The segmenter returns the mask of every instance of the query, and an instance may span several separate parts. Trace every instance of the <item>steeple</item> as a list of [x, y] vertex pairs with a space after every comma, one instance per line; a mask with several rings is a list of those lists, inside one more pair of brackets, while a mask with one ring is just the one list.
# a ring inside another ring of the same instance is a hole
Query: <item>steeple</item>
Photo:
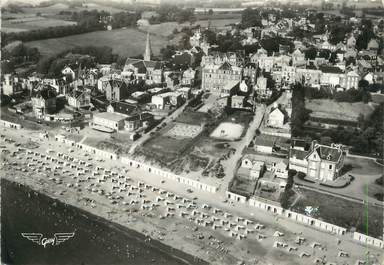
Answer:
[[149, 31], [147, 34], [146, 45], [145, 52], [143, 58], [144, 56], [144, 61], [150, 61], [151, 59], [151, 52], [152, 54], [150, 42]]

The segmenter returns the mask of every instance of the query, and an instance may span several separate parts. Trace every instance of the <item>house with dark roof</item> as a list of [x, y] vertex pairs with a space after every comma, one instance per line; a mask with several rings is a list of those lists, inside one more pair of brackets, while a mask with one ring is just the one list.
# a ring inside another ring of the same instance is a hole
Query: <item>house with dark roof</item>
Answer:
[[319, 144], [315, 141], [313, 141], [309, 150], [307, 152], [302, 148], [291, 147], [290, 151], [289, 160], [289, 168], [306, 174], [310, 178], [321, 181], [334, 181], [339, 175], [340, 171], [344, 164], [344, 159], [345, 155], [342, 150], [340, 146], [333, 145], [329, 146]]
[[107, 108], [107, 112], [114, 113], [118, 113], [124, 115], [129, 116], [138, 111], [139, 111], [138, 105], [122, 101], [120, 102], [112, 102]]
[[106, 95], [107, 100], [112, 101], [120, 101], [127, 98], [132, 92], [131, 90], [130, 92], [126, 82], [122, 80], [118, 79], [109, 79], [108, 82], [105, 87]]
[[70, 93], [66, 95], [67, 102], [69, 106], [76, 108], [85, 108], [90, 106], [91, 96], [91, 94], [89, 90], [83, 90], [75, 89]]
[[47, 85], [42, 88], [42, 89], [37, 91], [33, 91], [31, 98], [32, 103], [33, 111], [36, 117], [40, 119], [45, 118], [43, 117], [48, 114], [52, 114], [57, 111], [56, 110], [56, 102], [57, 94], [55, 90], [55, 89], [48, 85]]

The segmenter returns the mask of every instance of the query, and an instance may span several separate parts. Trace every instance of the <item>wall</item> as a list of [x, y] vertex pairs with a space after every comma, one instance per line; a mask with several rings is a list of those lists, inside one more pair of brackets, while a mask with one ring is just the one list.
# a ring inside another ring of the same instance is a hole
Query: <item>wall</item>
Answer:
[[231, 191], [226, 191], [226, 196], [227, 198], [238, 202], [245, 203], [247, 198], [244, 196], [239, 195], [235, 193], [229, 192]]
[[384, 241], [382, 240], [371, 237], [357, 232], [354, 232], [353, 237], [353, 239], [365, 244], [366, 244], [381, 248], [384, 248]]
[[76, 142], [72, 140], [67, 139], [64, 135], [55, 135], [55, 140], [61, 143], [63, 143], [70, 146], [75, 146]]
[[10, 122], [4, 120], [0, 120], [0, 124], [5, 127], [8, 128], [16, 129], [20, 129], [23, 127], [19, 124]]
[[210, 185], [194, 180], [168, 172], [163, 170], [146, 164], [141, 162], [136, 161], [126, 157], [122, 157], [121, 159], [122, 163], [126, 164], [131, 167], [140, 168], [140, 169], [166, 178], [171, 179], [180, 183], [193, 187], [197, 189], [214, 193], [218, 190], [215, 186]]
[[[347, 229], [342, 227], [337, 226], [314, 218], [285, 209], [281, 207], [278, 203], [259, 197], [252, 196], [248, 201], [249, 205], [284, 217], [288, 218], [298, 223], [300, 223], [317, 228], [318, 229], [326, 231], [332, 233], [332, 234], [343, 235], [346, 233]], [[227, 191], [226, 194], [228, 199], [230, 199], [244, 203], [246, 203], [246, 199], [242, 199], [242, 197], [245, 198], [245, 197]], [[241, 198], [238, 200], [237, 198]]]
[[332, 234], [343, 235], [346, 233], [347, 229], [342, 227], [337, 226], [330, 223], [325, 222], [308, 216], [291, 211], [287, 210], [284, 210], [284, 216], [288, 218], [297, 222], [305, 224], [332, 233]]
[[87, 152], [92, 153], [98, 156], [106, 159], [110, 159], [117, 160], [118, 158], [118, 156], [114, 153], [98, 149], [88, 145], [77, 143], [76, 146], [77, 148]]

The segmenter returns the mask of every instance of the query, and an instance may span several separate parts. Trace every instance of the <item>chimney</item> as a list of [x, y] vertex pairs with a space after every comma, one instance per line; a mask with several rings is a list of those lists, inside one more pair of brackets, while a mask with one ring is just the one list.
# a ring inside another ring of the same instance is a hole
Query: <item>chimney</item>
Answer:
[[314, 150], [317, 144], [318, 144], [316, 140], [314, 140], [311, 142], [310, 151]]

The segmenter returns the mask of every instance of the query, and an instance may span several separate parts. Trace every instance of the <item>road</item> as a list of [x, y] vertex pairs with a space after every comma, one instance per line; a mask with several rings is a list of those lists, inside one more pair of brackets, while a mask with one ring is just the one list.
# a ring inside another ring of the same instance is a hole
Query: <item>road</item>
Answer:
[[[240, 160], [243, 155], [243, 151], [250, 143], [254, 137], [256, 133], [256, 130], [261, 126], [266, 109], [265, 105], [260, 105], [256, 110], [256, 112], [251, 123], [250, 124], [245, 136], [241, 139], [236, 150], [234, 154], [231, 158], [224, 162], [223, 163], [225, 175], [228, 182], [233, 178], [237, 165], [238, 161]], [[223, 191], [224, 193], [227, 187], [225, 186], [225, 190]]]
[[165, 123], [167, 124], [171, 121], [176, 118], [183, 112], [187, 105], [188, 105], [189, 101], [188, 101], [185, 103], [168, 116], [159, 124], [153, 128], [153, 129], [142, 135], [142, 137], [135, 141], [133, 145], [131, 147], [129, 151], [129, 154], [133, 154], [136, 148], [144, 143], [151, 137], [151, 132], [155, 131], [157, 127], [161, 127], [161, 125]]

